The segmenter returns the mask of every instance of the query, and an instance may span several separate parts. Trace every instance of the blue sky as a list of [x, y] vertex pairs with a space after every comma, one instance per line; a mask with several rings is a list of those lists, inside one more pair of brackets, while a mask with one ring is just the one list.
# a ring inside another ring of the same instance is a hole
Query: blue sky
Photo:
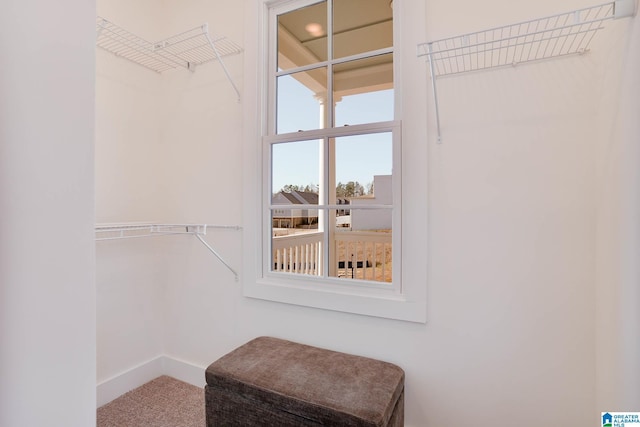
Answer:
[[[336, 182], [358, 181], [364, 186], [373, 180], [373, 175], [391, 174], [392, 160], [391, 134], [386, 133], [338, 138], [336, 142]], [[319, 141], [301, 141], [301, 142], [277, 144], [273, 146], [273, 192], [279, 191], [286, 184], [298, 185], [319, 184]], [[320, 118], [319, 104], [313, 97], [313, 93], [289, 75], [278, 78], [278, 129], [279, 133], [294, 132], [300, 130], [318, 129]], [[381, 91], [345, 97], [336, 106], [336, 126], [393, 120], [393, 90]]]

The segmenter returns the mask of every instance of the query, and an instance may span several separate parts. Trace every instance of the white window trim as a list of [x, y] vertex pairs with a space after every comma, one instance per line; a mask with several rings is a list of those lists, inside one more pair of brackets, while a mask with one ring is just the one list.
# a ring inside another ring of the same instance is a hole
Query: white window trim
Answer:
[[[272, 6], [292, 5], [293, 0], [262, 0], [249, 19], [254, 19], [247, 40], [253, 40], [255, 44], [248, 43], [245, 47], [245, 100], [244, 104], [245, 130], [245, 178], [244, 204], [245, 254], [243, 266], [243, 294], [248, 297], [337, 311], [423, 323], [426, 321], [426, 293], [424, 283], [408, 284], [400, 280], [404, 267], [404, 261], [394, 265], [394, 285], [397, 271], [398, 281], [393, 290], [380, 292], [379, 287], [371, 286], [369, 282], [350, 281], [346, 284], [336, 283], [332, 280], [303, 277], [286, 273], [275, 273], [263, 274], [263, 265], [265, 258], [263, 252], [263, 227], [269, 227], [264, 214], [269, 205], [263, 198], [265, 194], [270, 194], [268, 185], [263, 178], [265, 168], [269, 167], [262, 155], [264, 141], [262, 135], [266, 135], [266, 121], [263, 115], [268, 105], [267, 92], [268, 83], [266, 66], [269, 50], [267, 35], [269, 11]], [[400, 63], [397, 46], [401, 37], [398, 28], [402, 28], [398, 11], [402, 2], [397, 0], [394, 4], [394, 39], [395, 43], [394, 68], [396, 101], [400, 95], [399, 75], [398, 70]], [[394, 251], [402, 252], [404, 234], [401, 224], [402, 198], [395, 209], [398, 221], [394, 220]], [[404, 132], [399, 120], [376, 125], [401, 128], [395, 133], [401, 136]], [[402, 175], [394, 172], [394, 179], [399, 187]], [[394, 157], [400, 162], [403, 154], [394, 152]], [[401, 150], [401, 144], [394, 143], [394, 150]], [[354, 126], [354, 134], [364, 130]], [[300, 140], [300, 136], [291, 134], [292, 139]], [[250, 98], [249, 93], [255, 94], [255, 99]], [[396, 107], [396, 114], [403, 109]], [[316, 0], [307, 0], [308, 5]], [[321, 131], [325, 136], [327, 129]]]

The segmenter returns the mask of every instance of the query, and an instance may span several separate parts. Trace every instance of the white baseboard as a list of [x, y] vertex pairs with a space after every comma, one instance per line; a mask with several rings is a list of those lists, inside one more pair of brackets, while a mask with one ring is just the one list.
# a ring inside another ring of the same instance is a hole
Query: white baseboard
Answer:
[[163, 356], [159, 356], [132, 368], [120, 374], [99, 383], [96, 390], [97, 396], [97, 406], [100, 407], [131, 390], [140, 386], [164, 374], [163, 363]]
[[136, 366], [118, 375], [103, 381], [97, 385], [97, 407], [103, 406], [118, 397], [162, 375], [167, 375], [198, 387], [203, 387], [205, 384], [205, 367], [201, 367], [181, 360], [166, 356], [159, 356], [153, 359]]
[[167, 375], [179, 380], [201, 388], [206, 384], [205, 373], [206, 367], [199, 366], [177, 359], [167, 356], [163, 356], [163, 367], [164, 375]]

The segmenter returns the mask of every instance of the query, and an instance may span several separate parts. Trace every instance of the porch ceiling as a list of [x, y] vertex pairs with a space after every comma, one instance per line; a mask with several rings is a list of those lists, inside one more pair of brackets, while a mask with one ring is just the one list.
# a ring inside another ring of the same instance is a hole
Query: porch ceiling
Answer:
[[[392, 10], [389, 0], [340, 0], [334, 2], [334, 42], [333, 57], [338, 58], [392, 46]], [[327, 60], [326, 5], [323, 1], [279, 17], [278, 39], [279, 69], [288, 69]], [[384, 55], [365, 60], [344, 63], [335, 69], [334, 90], [337, 95], [353, 94], [392, 87], [393, 77], [392, 55]], [[323, 69], [294, 77], [318, 94], [326, 92], [326, 74]]]

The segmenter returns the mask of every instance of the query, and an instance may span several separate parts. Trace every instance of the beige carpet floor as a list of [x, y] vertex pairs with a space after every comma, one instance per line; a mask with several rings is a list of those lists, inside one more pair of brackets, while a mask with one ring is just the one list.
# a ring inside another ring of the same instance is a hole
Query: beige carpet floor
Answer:
[[203, 389], [183, 382], [167, 376], [161, 376], [97, 409], [97, 427], [205, 427], [205, 416], [204, 393]]

